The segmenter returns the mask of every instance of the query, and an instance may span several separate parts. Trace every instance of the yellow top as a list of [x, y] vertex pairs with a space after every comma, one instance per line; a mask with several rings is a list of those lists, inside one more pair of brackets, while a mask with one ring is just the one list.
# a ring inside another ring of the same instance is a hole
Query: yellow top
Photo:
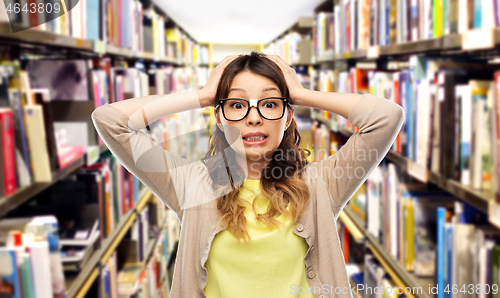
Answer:
[[[292, 297], [299, 297], [315, 298], [309, 289], [305, 269], [304, 257], [309, 247], [305, 239], [293, 233], [293, 229], [296, 223], [292, 218], [282, 214], [275, 219], [285, 224], [278, 228], [273, 227], [272, 231], [265, 223], [256, 220], [256, 216], [250, 204], [244, 212], [247, 222], [248, 232], [251, 238], [249, 243], [239, 242], [227, 228], [215, 236], [205, 265], [208, 272], [208, 280], [204, 292], [207, 298], [230, 298], [235, 297], [239, 298]], [[261, 191], [261, 185], [260, 180], [254, 180], [246, 179], [240, 190], [239, 196], [251, 204], [253, 200]], [[268, 197], [258, 199], [255, 204], [257, 213], [263, 214], [267, 212], [267, 207], [270, 202]]]

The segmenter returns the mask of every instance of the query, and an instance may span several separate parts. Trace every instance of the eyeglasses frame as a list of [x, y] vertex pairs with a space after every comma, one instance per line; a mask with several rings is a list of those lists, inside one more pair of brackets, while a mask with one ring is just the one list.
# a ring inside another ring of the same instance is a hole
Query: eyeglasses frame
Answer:
[[[261, 117], [267, 120], [273, 121], [276, 120], [283, 118], [286, 107], [286, 105], [292, 106], [289, 101], [287, 97], [278, 97], [275, 96], [271, 97], [267, 97], [259, 99], [249, 99], [235, 98], [219, 99], [219, 103], [215, 106], [216, 111], [220, 105], [224, 118], [228, 121], [240, 121], [246, 118], [250, 111], [252, 107], [255, 107]], [[225, 115], [224, 108], [223, 110], [222, 105], [225, 101], [229, 101], [227, 100], [241, 100], [245, 101], [249, 103], [249, 106], [245, 115], [241, 119], [237, 120], [229, 120]], [[272, 99], [270, 98], [277, 99], [281, 99], [285, 103], [283, 106], [282, 116], [278, 118], [274, 119], [269, 119], [263, 116], [259, 108], [258, 103], [263, 100], [268, 99]]]

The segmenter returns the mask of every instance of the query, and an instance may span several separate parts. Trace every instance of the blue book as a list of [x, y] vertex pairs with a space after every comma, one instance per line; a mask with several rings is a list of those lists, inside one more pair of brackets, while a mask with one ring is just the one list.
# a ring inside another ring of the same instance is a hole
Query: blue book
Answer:
[[390, 15], [390, 5], [389, 0], [385, 0], [386, 2], [385, 7], [386, 11], [385, 16], [386, 16], [385, 21], [385, 45], [389, 45], [390, 41], [390, 21], [389, 23]]
[[135, 177], [137, 176], [133, 176], [133, 190], [134, 202], [140, 201], [139, 200], [139, 184], [140, 182], [138, 178]]
[[86, 17], [87, 21], [86, 24], [87, 28], [86, 29], [87, 33], [86, 39], [92, 40], [96, 40], [100, 39], [100, 29], [99, 24], [100, 24], [99, 20], [100, 16], [100, 0], [86, 0], [86, 13], [87, 13]]
[[[419, 116], [417, 112], [419, 108], [419, 103], [418, 99], [419, 95], [419, 86], [421, 81], [417, 79], [415, 79], [415, 87], [413, 97], [413, 107], [412, 112], [413, 110], [412, 116], [413, 114], [412, 121], [413, 131], [413, 136], [417, 136], [419, 135], [418, 126], [418, 116]], [[411, 143], [412, 147], [412, 154], [413, 152], [412, 160], [416, 162], [417, 160], [417, 154], [416, 154], [418, 146], [418, 138], [415, 137], [412, 141]]]
[[448, 245], [445, 247], [447, 247], [446, 256], [446, 277], [444, 287], [448, 286], [448, 290], [445, 294], [445, 298], [451, 298], [452, 296], [452, 288], [451, 288], [453, 284], [452, 282], [453, 274], [453, 264], [452, 260], [453, 252], [453, 224], [448, 224], [446, 230], [446, 241]]
[[474, 9], [473, 24], [473, 28], [476, 29], [480, 29], [482, 26], [482, 1], [484, 0], [474, 0]]
[[414, 112], [413, 103], [412, 80], [413, 80], [412, 75], [412, 71], [406, 70], [406, 78], [404, 86], [403, 86], [405, 94], [405, 98], [403, 99], [405, 102], [405, 107], [406, 113], [405, 117], [406, 121], [406, 134], [407, 138], [406, 140], [407, 144], [407, 148], [406, 157], [412, 160], [413, 156], [413, 115], [413, 110]]
[[121, 8], [122, 16], [121, 20], [122, 38], [122, 42], [121, 46], [130, 48], [132, 45], [131, 39], [132, 35], [131, 21], [132, 1], [133, 0], [122, 0], [121, 3]]
[[18, 274], [16, 253], [13, 249], [5, 248], [0, 248], [0, 262], [2, 268], [0, 271], [0, 296], [3, 297], [21, 298], [20, 282], [19, 281], [20, 279]]
[[32, 176], [29, 158], [28, 147], [26, 136], [26, 132], [23, 119], [24, 119], [23, 110], [21, 103], [21, 100], [19, 92], [16, 92], [16, 99], [15, 97], [16, 103], [13, 105], [17, 105], [16, 106], [15, 110], [17, 111], [18, 115], [17, 117], [20, 131], [21, 144], [23, 157], [30, 180], [32, 180]]
[[444, 262], [445, 264], [444, 255], [445, 231], [445, 222], [446, 208], [440, 207], [437, 210], [437, 259], [436, 278], [438, 289], [438, 293], [437, 298], [444, 298], [444, 294], [443, 289], [445, 284], [444, 275]]

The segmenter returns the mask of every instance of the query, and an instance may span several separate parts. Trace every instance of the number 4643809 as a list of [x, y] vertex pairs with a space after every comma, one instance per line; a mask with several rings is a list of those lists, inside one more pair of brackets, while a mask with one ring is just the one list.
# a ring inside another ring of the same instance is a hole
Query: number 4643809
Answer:
[[21, 13], [21, 11], [25, 13], [53, 13], [51, 12], [59, 13], [60, 11], [60, 4], [56, 3], [52, 5], [52, 3], [30, 3], [29, 6], [26, 2], [22, 8], [21, 7], [20, 3], [10, 3], [7, 7], [6, 11], [10, 14], [14, 13], [17, 14]]
[[465, 283], [459, 290], [457, 285], [455, 284], [451, 287], [451, 291], [450, 288], [450, 284], [448, 284], [444, 289], [445, 294], [446, 293], [450, 293], [457, 294], [460, 292], [466, 294], [466, 293], [471, 294], [475, 294], [473, 293], [479, 294], [483, 293], [487, 294], [491, 293], [496, 294], [498, 293], [498, 285], [496, 284], [491, 285], [487, 284], [468, 284], [468, 291]]

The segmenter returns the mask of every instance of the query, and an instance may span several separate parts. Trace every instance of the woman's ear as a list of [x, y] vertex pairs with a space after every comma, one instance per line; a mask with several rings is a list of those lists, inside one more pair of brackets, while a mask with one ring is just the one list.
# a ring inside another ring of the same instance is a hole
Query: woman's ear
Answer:
[[217, 111], [218, 111], [218, 109], [214, 109], [214, 114], [216, 122], [216, 124], [221, 131], [223, 131], [223, 127], [222, 129], [223, 126], [221, 122]]
[[287, 116], [286, 127], [285, 125], [285, 130], [289, 129], [288, 128], [291, 124], [293, 118], [294, 112], [294, 107], [292, 106], [291, 110], [288, 110]]

